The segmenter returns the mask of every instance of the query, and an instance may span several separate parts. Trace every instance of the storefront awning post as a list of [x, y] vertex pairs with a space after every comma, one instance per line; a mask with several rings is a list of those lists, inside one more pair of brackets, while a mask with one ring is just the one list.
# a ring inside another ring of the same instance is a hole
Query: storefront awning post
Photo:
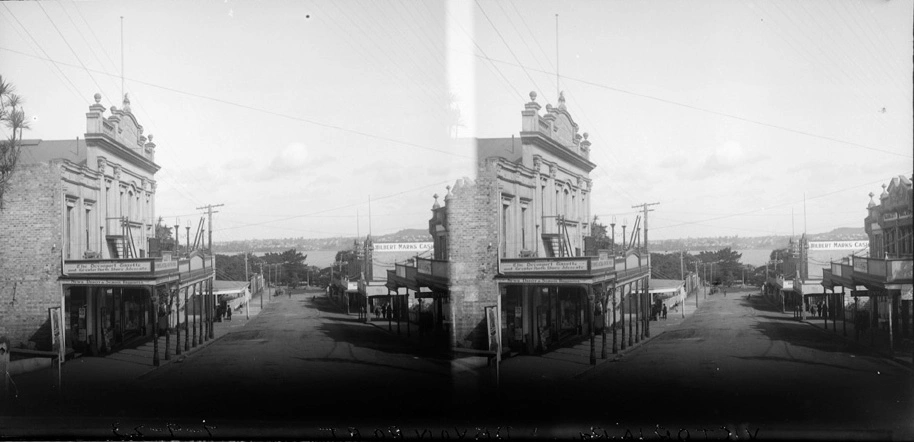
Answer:
[[842, 303], [841, 301], [842, 313], [842, 320], [843, 336], [845, 337], [847, 336], [846, 327], [846, 298], [845, 289], [842, 285], [842, 291], [841, 295]]
[[634, 295], [634, 343], [640, 343], [642, 330], [641, 332], [640, 316], [641, 300], [640, 284], [640, 280], [636, 280], [634, 283], [635, 290]]
[[601, 340], [601, 359], [606, 359], [606, 354], [607, 344], [606, 339], [607, 317], [607, 310], [606, 306], [607, 300], [606, 284], [605, 280], [600, 286], [601, 318], [602, 322], [601, 335], [602, 333]]
[[586, 285], [586, 291], [590, 313], [590, 327], [590, 365], [596, 365], [595, 335], [595, 297], [592, 285]]
[[188, 325], [189, 325], [188, 318], [189, 314], [188, 310], [189, 308], [188, 299], [188, 295], [189, 287], [184, 287], [184, 305], [185, 333], [184, 350], [185, 352], [189, 351], [189, 341], [190, 331]]
[[611, 299], [612, 305], [611, 309], [612, 313], [612, 338], [613, 336], [612, 353], [614, 354], [618, 354], [616, 318], [616, 288], [614, 283], [610, 289], [611, 293]]
[[153, 366], [160, 366], [159, 356], [158, 339], [158, 304], [154, 285], [146, 289], [149, 293], [152, 306], [153, 322]]

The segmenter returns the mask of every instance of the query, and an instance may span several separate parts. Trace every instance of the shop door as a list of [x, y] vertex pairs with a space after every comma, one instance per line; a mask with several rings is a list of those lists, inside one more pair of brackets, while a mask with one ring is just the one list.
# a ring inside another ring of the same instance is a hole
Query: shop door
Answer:
[[502, 337], [505, 346], [509, 348], [513, 352], [522, 352], [524, 349], [523, 314], [522, 287], [518, 286], [508, 286], [505, 294], [502, 298], [502, 320], [503, 324]]

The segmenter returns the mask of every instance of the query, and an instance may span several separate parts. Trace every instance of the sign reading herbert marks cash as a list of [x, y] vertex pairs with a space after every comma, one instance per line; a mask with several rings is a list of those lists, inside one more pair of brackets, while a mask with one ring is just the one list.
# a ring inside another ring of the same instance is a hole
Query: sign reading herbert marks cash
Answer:
[[152, 263], [148, 261], [137, 262], [109, 261], [103, 262], [68, 262], [64, 264], [64, 274], [91, 274], [114, 273], [127, 273], [150, 272]]
[[377, 243], [373, 245], [373, 250], [376, 252], [408, 252], [406, 251], [421, 252], [431, 250], [434, 244], [431, 242], [415, 242], [413, 243]]

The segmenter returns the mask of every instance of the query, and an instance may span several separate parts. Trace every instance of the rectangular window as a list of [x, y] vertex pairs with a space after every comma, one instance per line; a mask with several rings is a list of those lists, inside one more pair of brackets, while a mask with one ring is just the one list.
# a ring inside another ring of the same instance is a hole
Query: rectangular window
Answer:
[[92, 230], [91, 225], [92, 227], [91, 218], [91, 208], [86, 207], [85, 212], [85, 237], [86, 243], [85, 250], [90, 251], [93, 249], [92, 245], [91, 236]]
[[507, 226], [509, 221], [508, 218], [508, 213], [509, 205], [503, 205], [502, 213], [501, 244], [501, 253], [502, 257], [507, 257], [507, 235], [508, 231]]
[[73, 205], [68, 201], [66, 209], [66, 226], [65, 255], [68, 259], [72, 258], [71, 254], [72, 250], [71, 243], [72, 245], [72, 239], [73, 209]]
[[526, 207], [522, 207], [521, 210], [521, 249], [526, 250], [528, 249], [527, 243], [527, 239], [528, 219], [528, 212]]

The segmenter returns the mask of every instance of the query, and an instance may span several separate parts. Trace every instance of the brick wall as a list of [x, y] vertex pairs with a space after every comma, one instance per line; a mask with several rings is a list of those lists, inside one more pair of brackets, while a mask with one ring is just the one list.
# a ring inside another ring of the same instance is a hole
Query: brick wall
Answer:
[[59, 168], [56, 162], [19, 165], [11, 181], [9, 190], [4, 196], [4, 207], [0, 212], [0, 336], [7, 336], [14, 347], [23, 346], [50, 350], [50, 327], [48, 321], [48, 307], [60, 306], [60, 290], [57, 278], [61, 271], [60, 254], [62, 243], [62, 191]]
[[446, 204], [449, 227], [449, 263], [451, 307], [453, 326], [452, 345], [456, 347], [487, 349], [485, 316], [484, 307], [497, 305], [497, 286], [493, 279], [496, 273], [498, 238], [498, 193], [493, 162], [487, 162], [479, 167], [475, 183], [467, 179], [457, 181]]

